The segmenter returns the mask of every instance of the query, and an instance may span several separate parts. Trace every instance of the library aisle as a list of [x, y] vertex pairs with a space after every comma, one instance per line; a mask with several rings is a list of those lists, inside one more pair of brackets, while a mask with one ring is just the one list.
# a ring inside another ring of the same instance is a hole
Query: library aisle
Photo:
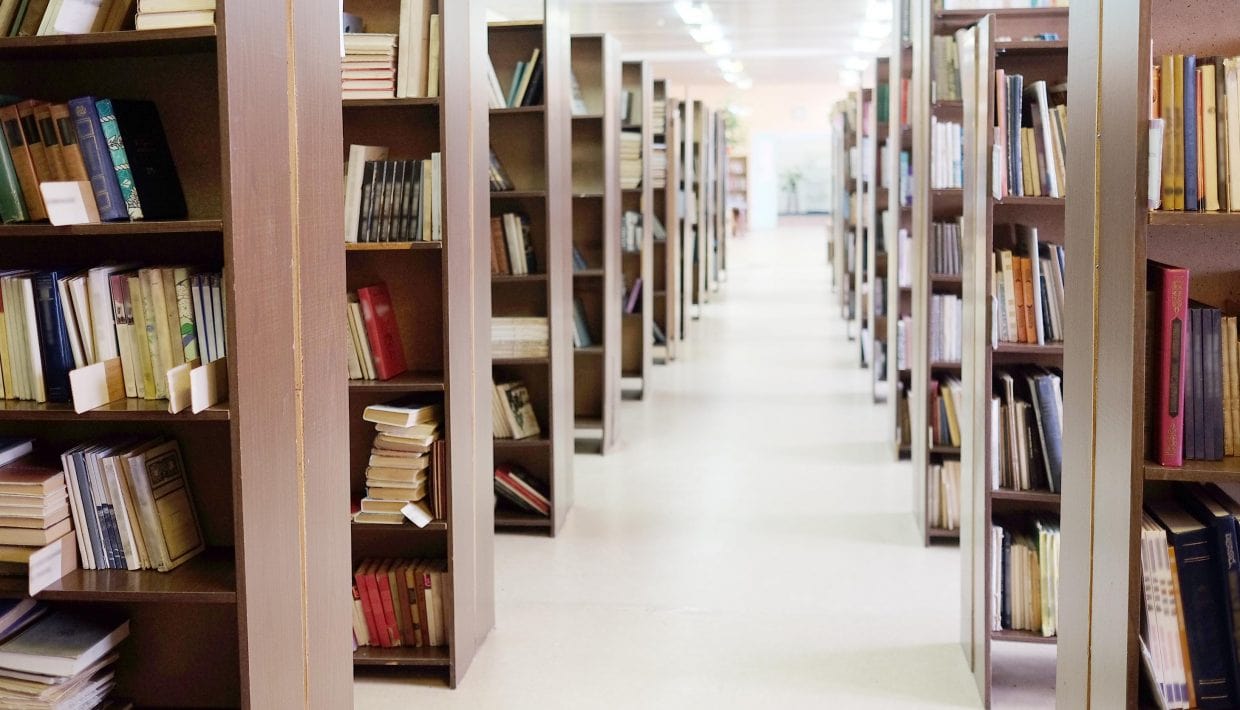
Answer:
[[[883, 408], [872, 405], [868, 371], [860, 370], [831, 295], [823, 223], [803, 222], [774, 232], [749, 234], [731, 244], [728, 286], [707, 306], [675, 363], [656, 369], [647, 403], [623, 402], [619, 443], [608, 457], [578, 456], [576, 463], [576, 505], [557, 539], [504, 535], [497, 537], [497, 624], [455, 692], [396, 679], [358, 679], [357, 708], [414, 706], [442, 708], [685, 708], [689, 707], [868, 708], [980, 707], [975, 685], [959, 646], [959, 552], [951, 547], [924, 548], [910, 513], [909, 464], [891, 462]], [[1004, 697], [1001, 689], [995, 707], [1049, 707], [1019, 698]]]

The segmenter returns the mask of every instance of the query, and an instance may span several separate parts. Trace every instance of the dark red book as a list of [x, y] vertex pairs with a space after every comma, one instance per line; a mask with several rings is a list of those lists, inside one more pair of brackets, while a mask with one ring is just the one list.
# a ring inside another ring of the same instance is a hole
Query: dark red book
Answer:
[[400, 334], [390, 295], [384, 283], [359, 289], [357, 293], [363, 316], [366, 333], [376, 368], [376, 374], [380, 380], [387, 380], [407, 371], [407, 366]]
[[402, 646], [401, 637], [399, 626], [396, 620], [393, 595], [391, 590], [388, 572], [392, 561], [383, 561], [378, 564], [375, 575], [382, 607], [384, 622], [384, 634], [388, 641], [388, 646]]
[[364, 572], [368, 564], [364, 562], [355, 570], [354, 577], [359, 597], [362, 603], [363, 613], [367, 626], [370, 638], [370, 645], [380, 645], [379, 636], [379, 626], [375, 620], [369, 591]]
[[366, 587], [365, 595], [369, 597], [374, 625], [372, 632], [372, 645], [377, 645], [383, 647], [389, 647], [393, 645], [387, 634], [387, 628], [382, 609], [382, 602], [379, 591], [375, 572], [378, 566], [378, 561], [370, 561], [365, 564], [365, 569], [363, 573], [364, 582]]
[[1159, 332], [1149, 334], [1158, 338], [1157, 349], [1158, 358], [1157, 381], [1158, 390], [1157, 410], [1154, 414], [1157, 463], [1166, 466], [1183, 466], [1185, 367], [1188, 355], [1188, 306], [1189, 272], [1185, 269], [1151, 262], [1151, 282], [1155, 290], [1159, 311], [1156, 323]]

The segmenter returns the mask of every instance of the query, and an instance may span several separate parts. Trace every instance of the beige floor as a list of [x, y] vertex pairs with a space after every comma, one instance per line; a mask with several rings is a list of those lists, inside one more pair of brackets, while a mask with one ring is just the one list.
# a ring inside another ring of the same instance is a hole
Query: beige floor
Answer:
[[[883, 410], [868, 399], [868, 372], [859, 370], [833, 303], [825, 260], [825, 228], [801, 226], [735, 240], [730, 281], [691, 327], [689, 346], [675, 363], [657, 369], [647, 401], [623, 403], [618, 450], [607, 457], [576, 457], [577, 502], [562, 535], [555, 540], [505, 535], [497, 538], [497, 626], [458, 689], [453, 691], [392, 680], [357, 680], [357, 708], [969, 708], [981, 705], [959, 647], [958, 550], [920, 547], [910, 513], [910, 466], [890, 461]], [[1006, 664], [1000, 682], [1021, 686], [996, 696], [996, 707], [1051, 707], [1044, 657], [1019, 657]]]

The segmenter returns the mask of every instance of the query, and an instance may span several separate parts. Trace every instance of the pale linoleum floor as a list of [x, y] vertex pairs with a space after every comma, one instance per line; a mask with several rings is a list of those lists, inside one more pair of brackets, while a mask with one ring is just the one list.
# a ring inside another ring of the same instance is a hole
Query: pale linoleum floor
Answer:
[[[387, 678], [359, 678], [355, 685], [357, 708], [973, 708], [981, 705], [959, 645], [959, 562], [955, 547], [922, 548], [911, 518], [911, 466], [891, 460], [884, 409], [871, 403], [867, 371], [861, 370], [838, 315], [825, 258], [825, 226], [803, 224], [734, 240], [729, 280], [690, 326], [688, 343], [674, 363], [657, 367], [645, 402], [623, 402], [617, 448], [606, 457], [576, 456], [576, 503], [557, 539], [504, 535], [496, 538], [497, 624], [456, 691]], [[1049, 667], [1044, 656], [1015, 659], [1006, 682], [1023, 686], [996, 697], [996, 708], [1051, 707], [1048, 686], [1024, 687], [1028, 673]]]

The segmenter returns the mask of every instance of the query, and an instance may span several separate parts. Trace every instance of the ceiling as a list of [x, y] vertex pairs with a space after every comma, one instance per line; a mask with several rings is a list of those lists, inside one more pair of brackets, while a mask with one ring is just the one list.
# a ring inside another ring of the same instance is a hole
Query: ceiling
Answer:
[[[812, 84], [835, 89], [848, 60], [859, 56], [853, 47], [866, 18], [867, 0], [708, 0], [707, 4], [733, 50], [728, 56], [743, 63], [745, 75], [757, 86], [777, 84]], [[619, 39], [624, 56], [645, 58], [654, 64], [656, 75], [675, 83], [691, 86], [726, 85], [716, 61], [690, 35], [671, 0], [567, 0], [574, 33], [608, 32]], [[488, 0], [488, 7], [500, 16], [514, 19], [541, 17], [543, 0]]]

